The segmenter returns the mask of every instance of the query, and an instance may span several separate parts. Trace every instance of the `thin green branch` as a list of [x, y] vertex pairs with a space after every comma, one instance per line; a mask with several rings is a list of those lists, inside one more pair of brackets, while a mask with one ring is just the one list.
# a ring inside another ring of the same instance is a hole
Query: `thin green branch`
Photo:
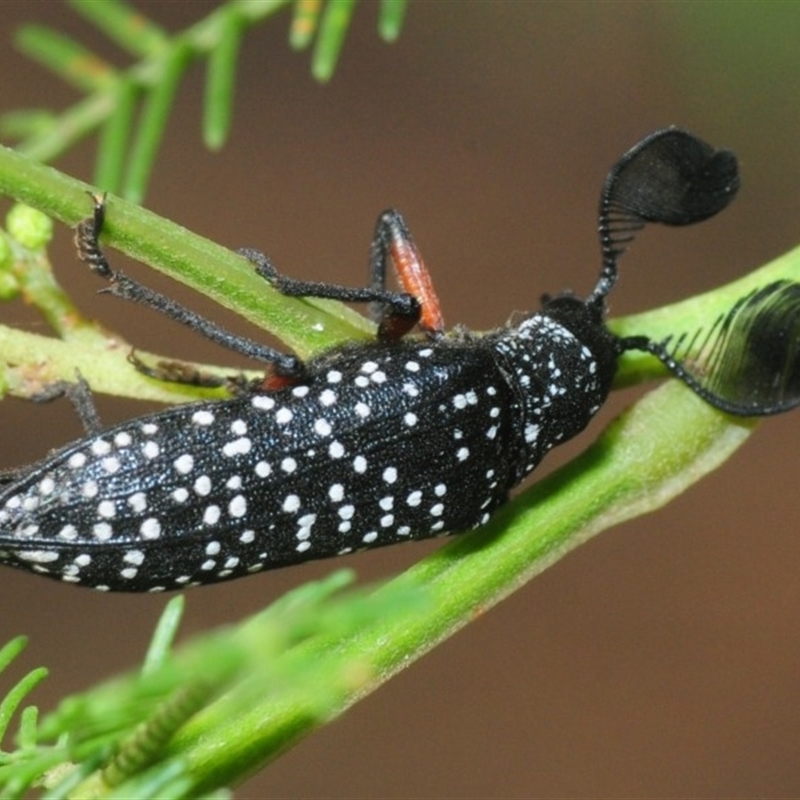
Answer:
[[151, 89], [147, 95], [135, 143], [131, 153], [129, 170], [125, 182], [124, 195], [134, 202], [140, 202], [144, 195], [160, 144], [166, 129], [168, 119], [179, 84], [192, 56], [192, 52], [188, 45], [179, 42], [164, 54], [160, 71], [161, 78], [157, 85]]
[[290, 32], [290, 45], [297, 50], [303, 49], [310, 45], [317, 30], [323, 0], [297, 0], [293, 6], [293, 17]]
[[141, 94], [141, 87], [124, 75], [119, 78], [115, 91], [114, 112], [102, 125], [95, 167], [94, 181], [97, 186], [102, 186], [108, 193], [119, 193], [122, 185], [124, 169], [128, 161], [128, 145], [133, 128], [138, 104]]
[[327, 82], [331, 78], [336, 67], [346, 33], [348, 29], [355, 5], [355, 0], [328, 0], [322, 16], [312, 58], [312, 73], [316, 79], [322, 82]]
[[78, 13], [93, 24], [121, 47], [136, 56], [147, 57], [160, 52], [169, 45], [169, 37], [165, 31], [138, 11], [118, 0], [104, 0], [100, 3], [95, 0], [69, 0], [69, 5]]
[[212, 150], [219, 150], [225, 143], [230, 128], [235, 90], [235, 82], [239, 48], [244, 31], [241, 18], [235, 13], [230, 13], [225, 19], [218, 46], [209, 55], [204, 104], [203, 132], [206, 145]]
[[56, 74], [81, 91], [91, 92], [107, 89], [114, 79], [114, 69], [107, 63], [68, 36], [45, 26], [29, 24], [19, 29], [16, 36], [16, 46], [30, 58]]
[[399, 36], [405, 16], [407, 5], [407, 0], [380, 0], [379, 31], [380, 36], [387, 42], [394, 42]]

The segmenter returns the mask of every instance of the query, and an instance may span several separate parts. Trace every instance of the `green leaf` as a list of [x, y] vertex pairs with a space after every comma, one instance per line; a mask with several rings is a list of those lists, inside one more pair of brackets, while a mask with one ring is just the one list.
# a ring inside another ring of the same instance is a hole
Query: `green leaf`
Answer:
[[66, 35], [44, 26], [43, 25], [24, 25], [17, 33], [15, 40], [17, 47], [24, 53], [80, 90], [89, 92], [107, 88], [114, 77], [114, 71], [111, 66]]
[[159, 53], [169, 45], [169, 37], [163, 29], [145, 17], [141, 12], [118, 0], [69, 0], [69, 6], [94, 25], [127, 51], [137, 56], [144, 57]]
[[233, 7], [221, 20], [219, 43], [209, 56], [204, 107], [203, 133], [206, 144], [211, 150], [219, 150], [225, 143], [230, 128], [235, 89], [236, 69], [239, 49], [243, 32], [242, 20]]
[[319, 82], [327, 82], [332, 76], [336, 66], [344, 39], [350, 23], [356, 0], [328, 0], [321, 21], [312, 59], [312, 73]]

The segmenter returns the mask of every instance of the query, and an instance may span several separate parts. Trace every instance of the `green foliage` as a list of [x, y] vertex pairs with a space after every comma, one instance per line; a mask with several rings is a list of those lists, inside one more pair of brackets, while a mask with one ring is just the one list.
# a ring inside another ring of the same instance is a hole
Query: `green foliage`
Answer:
[[[219, 787], [221, 774], [232, 780], [275, 756], [287, 741], [286, 734], [274, 730], [268, 735], [253, 721], [252, 708], [274, 706], [276, 697], [290, 698], [293, 710], [310, 730], [340, 712], [343, 698], [357, 694], [376, 679], [375, 664], [332, 646], [426, 608], [424, 589], [399, 586], [373, 594], [364, 590], [341, 594], [354, 577], [343, 570], [323, 581], [301, 586], [243, 624], [208, 633], [173, 650], [172, 644], [182, 612], [183, 597], [168, 602], [142, 669], [66, 699], [37, 725], [35, 709], [22, 712], [16, 749], [0, 753], [0, 797], [19, 797], [33, 785], [45, 785], [49, 796], [132, 797], [198, 797]], [[170, 745], [178, 734], [186, 738], [200, 735], [206, 745], [210, 734], [219, 743], [220, 717], [240, 729], [237, 737], [227, 737], [216, 758], [201, 764], [196, 760], [197, 745]], [[24, 676], [0, 704], [0, 735], [6, 729], [21, 701], [47, 673], [39, 668]], [[26, 641], [19, 637], [0, 650], [0, 671], [23, 650]]]
[[[61, 113], [38, 109], [14, 111], [0, 116], [0, 135], [18, 139], [16, 150], [39, 161], [52, 161], [90, 133], [99, 132], [100, 138], [93, 183], [138, 203], [143, 199], [177, 91], [188, 66], [197, 59], [207, 59], [206, 87], [202, 127], [203, 140], [211, 150], [222, 148], [228, 136], [233, 107], [238, 56], [243, 35], [285, 7], [294, 9], [288, 41], [296, 50], [312, 46], [312, 73], [318, 81], [329, 81], [335, 70], [355, 5], [355, 0], [228, 0], [202, 20], [173, 35], [121, 0], [71, 0], [70, 6], [138, 61], [126, 69], [115, 67], [68, 36], [43, 25], [26, 25], [17, 32], [16, 46], [27, 55], [87, 97]], [[380, 36], [388, 42], [398, 37], [407, 0], [381, 0], [378, 24]]]

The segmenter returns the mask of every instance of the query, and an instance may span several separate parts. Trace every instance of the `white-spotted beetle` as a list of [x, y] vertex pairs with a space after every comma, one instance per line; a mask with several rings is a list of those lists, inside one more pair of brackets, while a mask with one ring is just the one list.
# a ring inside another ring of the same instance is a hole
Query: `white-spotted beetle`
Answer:
[[[755, 415], [781, 412], [800, 403], [799, 337], [800, 285], [786, 281], [769, 284], [743, 298], [709, 328], [658, 342], [643, 336], [617, 338], [604, 325], [606, 297], [616, 281], [618, 259], [636, 231], [650, 221], [682, 226], [709, 218], [729, 205], [739, 186], [736, 158], [728, 151], [714, 149], [687, 132], [672, 128], [652, 133], [624, 155], [610, 171], [600, 195], [599, 229], [603, 263], [598, 283], [586, 300], [569, 293], [545, 298], [541, 309], [518, 323], [479, 337], [460, 330], [446, 335], [429, 276], [399, 212], [387, 210], [379, 218], [370, 256], [371, 286], [361, 289], [294, 281], [279, 274], [266, 257], [252, 250], [241, 251], [267, 281], [284, 293], [370, 303], [379, 326], [376, 342], [339, 346], [306, 362], [233, 335], [111, 269], [99, 246], [105, 201], [96, 197], [93, 216], [79, 224], [76, 237], [81, 258], [110, 283], [112, 293], [155, 307], [210, 337], [270, 365], [267, 377], [257, 385], [240, 386], [231, 399], [183, 405], [89, 434], [34, 465], [4, 476], [0, 501], [0, 562], [95, 589], [121, 591], [171, 590], [228, 579], [299, 562], [477, 527], [484, 523], [550, 449], [581, 432], [607, 398], [621, 352], [633, 349], [652, 353], [708, 403], [733, 414]], [[384, 273], [391, 260], [404, 292], [387, 292]], [[420, 338], [402, 338], [417, 323], [425, 334]]]

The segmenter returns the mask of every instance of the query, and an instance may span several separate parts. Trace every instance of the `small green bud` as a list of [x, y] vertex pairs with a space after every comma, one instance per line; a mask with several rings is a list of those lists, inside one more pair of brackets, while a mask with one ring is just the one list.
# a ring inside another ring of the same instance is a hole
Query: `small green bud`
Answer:
[[6, 236], [0, 233], [0, 272], [9, 270], [13, 263], [13, 252], [10, 244]]
[[0, 301], [6, 301], [11, 300], [18, 296], [20, 290], [19, 285], [14, 275], [8, 271], [2, 271], [0, 274]]
[[39, 211], [23, 204], [15, 204], [8, 213], [6, 219], [6, 227], [10, 235], [23, 246], [31, 250], [39, 250], [43, 248], [50, 242], [53, 232], [53, 224], [51, 219]]
[[19, 286], [15, 276], [12, 271], [14, 260], [12, 248], [6, 236], [0, 233], [0, 301], [4, 301], [12, 299], [18, 295], [19, 291]]

